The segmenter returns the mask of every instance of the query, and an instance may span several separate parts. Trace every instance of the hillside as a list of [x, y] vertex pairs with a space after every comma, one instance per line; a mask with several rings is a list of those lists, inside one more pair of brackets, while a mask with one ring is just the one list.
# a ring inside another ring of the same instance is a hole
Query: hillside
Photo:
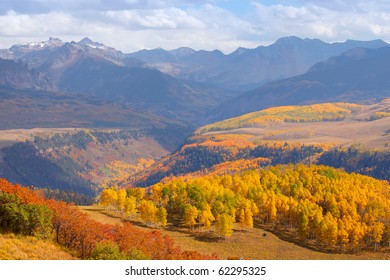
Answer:
[[213, 136], [217, 134], [247, 134], [250, 138], [252, 142], [262, 140], [295, 142], [309, 144], [324, 144], [348, 146], [356, 144], [360, 144], [369, 148], [389, 148], [390, 136], [388, 130], [390, 123], [390, 118], [386, 116], [386, 112], [390, 112], [390, 99], [386, 99], [378, 103], [371, 105], [362, 105], [347, 103], [325, 103], [302, 106], [287, 106], [275, 107], [248, 114], [207, 125], [197, 129], [197, 134]]
[[[3, 143], [0, 139], [0, 177], [5, 178], [14, 183], [31, 186], [81, 194], [94, 198], [101, 185], [108, 181], [116, 180], [121, 177], [123, 172], [130, 173], [138, 171], [147, 163], [156, 160], [174, 150], [182, 142], [181, 137], [188, 133], [180, 127], [174, 126], [165, 128], [137, 129], [101, 129], [97, 130], [87, 129], [44, 129], [0, 131], [0, 138], [7, 138]], [[64, 200], [79, 203], [80, 199], [77, 195], [72, 199], [65, 193], [59, 193], [56, 197]], [[171, 135], [164, 137], [165, 133]]]
[[[129, 223], [122, 225], [114, 226], [100, 223], [90, 218], [75, 207], [64, 202], [45, 199], [40, 193], [31, 189], [12, 184], [0, 178], [0, 212], [1, 216], [0, 223], [0, 230], [5, 233], [18, 235], [27, 238], [32, 237], [54, 243], [66, 248], [75, 256], [82, 259], [121, 259], [125, 260], [146, 259], [158, 259], [162, 260], [175, 259], [216, 259], [215, 256], [201, 254], [195, 251], [181, 251], [169, 237], [156, 230], [149, 232], [132, 227]], [[1, 247], [0, 253], [8, 257], [9, 252]], [[40, 250], [36, 247], [37, 256]], [[29, 258], [25, 255], [20, 258]]]
[[49, 90], [54, 88], [49, 78], [42, 73], [39, 72], [34, 69], [29, 69], [26, 64], [20, 61], [16, 62], [12, 60], [8, 60], [0, 59], [0, 86], [6, 86], [13, 87], [21, 89], [36, 89]]
[[[288, 241], [284, 238], [269, 231], [256, 227], [250, 230], [242, 230], [237, 222], [235, 225], [235, 229], [232, 236], [224, 240], [212, 239], [203, 232], [184, 227], [174, 227], [170, 222], [166, 228], [160, 230], [174, 240], [177, 245], [184, 250], [196, 250], [204, 254], [214, 254], [218, 256], [222, 259], [237, 258], [256, 260], [344, 260], [389, 259], [389, 253], [361, 252], [357, 254], [328, 253], [315, 251], [298, 245]], [[154, 230], [140, 223], [139, 215], [124, 218], [118, 213], [106, 210], [102, 207], [90, 206], [80, 208], [92, 218], [100, 222], [115, 225], [124, 223], [129, 220], [136, 226], [148, 231]]]
[[110, 127], [149, 128], [154, 126], [159, 127], [164, 126], [164, 124], [175, 122], [149, 112], [143, 111], [139, 111], [124, 105], [108, 101], [103, 101], [95, 98], [78, 96], [55, 92], [40, 90], [21, 90], [8, 87], [0, 86], [0, 119], [1, 117], [0, 129], [34, 128], [38, 127], [45, 128], [88, 127]]
[[[254, 227], [265, 228], [289, 241], [308, 248], [322, 251], [355, 254], [362, 251], [375, 251], [388, 252], [389, 209], [388, 182], [356, 174], [349, 174], [344, 171], [325, 166], [292, 164], [272, 166], [267, 168], [255, 168], [245, 171], [239, 169], [231, 172], [197, 174], [168, 178], [146, 190], [137, 188], [124, 189], [106, 188], [100, 196], [100, 204], [106, 208], [120, 210], [123, 218], [129, 217], [146, 226], [163, 226], [169, 221], [171, 230], [178, 231], [184, 230], [192, 235], [198, 240], [205, 240], [216, 243], [237, 235], [237, 231], [251, 232]], [[166, 219], [161, 219], [160, 213], [167, 213]], [[216, 245], [207, 245], [213, 248], [220, 247]], [[272, 254], [272, 247], [268, 253]], [[288, 248], [287, 243], [283, 248]], [[239, 251], [245, 256], [245, 252]]]
[[224, 103], [210, 113], [210, 117], [213, 121], [224, 119], [275, 106], [313, 104], [323, 102], [350, 102], [359, 103], [376, 102], [381, 99], [389, 97], [389, 70], [387, 66], [390, 61], [390, 47], [383, 47], [378, 49], [354, 49], [313, 66], [305, 74], [269, 83], [252, 91], [246, 92], [238, 97]]
[[390, 162], [388, 157], [390, 140], [389, 127], [390, 118], [386, 116], [390, 109], [390, 100], [387, 99], [379, 103], [371, 105], [361, 105], [346, 103], [328, 103], [303, 106], [289, 106], [275, 107], [219, 122], [201, 127], [194, 133], [178, 151], [161, 159], [144, 171], [131, 175], [119, 185], [126, 186], [149, 186], [158, 182], [165, 177], [183, 175], [194, 172], [201, 172], [206, 173], [222, 164], [242, 160], [233, 169], [249, 169], [258, 166], [266, 166], [278, 164], [299, 163], [311, 164], [318, 161], [322, 164], [338, 167], [344, 167], [350, 172], [356, 172], [380, 179], [390, 180], [389, 173]]
[[73, 260], [76, 258], [71, 255], [57, 245], [52, 242], [48, 241], [44, 241], [31, 237], [16, 236], [12, 234], [0, 234], [0, 260]]
[[85, 58], [82, 57], [73, 64], [65, 69], [58, 79], [58, 87], [63, 90], [69, 93], [76, 93], [99, 98], [99, 99], [108, 100], [134, 108], [138, 110], [147, 110], [169, 118], [174, 118], [195, 123], [199, 123], [199, 116], [203, 114], [209, 107], [213, 107], [233, 96], [232, 93], [219, 90], [204, 86], [198, 86], [194, 84], [189, 84], [154, 69], [135, 67], [127, 67], [114, 64], [110, 62], [97, 60], [89, 57]]

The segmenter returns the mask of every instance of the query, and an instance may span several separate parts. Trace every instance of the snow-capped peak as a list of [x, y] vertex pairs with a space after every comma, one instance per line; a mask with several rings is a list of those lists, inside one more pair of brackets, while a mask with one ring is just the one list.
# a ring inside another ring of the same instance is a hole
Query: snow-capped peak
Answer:
[[92, 41], [92, 40], [87, 37], [83, 38], [79, 43], [79, 44], [87, 46], [93, 48], [104, 49], [107, 47], [104, 44], [97, 42]]
[[59, 47], [63, 45], [64, 44], [60, 39], [56, 38], [49, 38], [49, 40], [47, 41], [37, 42], [23, 43], [15, 45], [11, 48], [21, 48], [29, 50], [37, 50], [49, 47]]

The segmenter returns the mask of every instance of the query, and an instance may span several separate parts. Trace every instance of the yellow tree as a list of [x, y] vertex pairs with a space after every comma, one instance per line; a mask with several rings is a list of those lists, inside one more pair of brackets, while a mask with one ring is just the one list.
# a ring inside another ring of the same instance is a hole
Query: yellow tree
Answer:
[[244, 228], [249, 229], [253, 228], [253, 213], [251, 208], [249, 203], [249, 205], [246, 205], [245, 208], [241, 209], [239, 212], [239, 222], [241, 227]]
[[337, 221], [329, 211], [325, 216], [323, 221], [325, 224], [325, 233], [326, 241], [329, 245], [333, 247], [335, 244], [336, 246], [338, 235], [338, 225]]
[[104, 189], [101, 194], [100, 197], [100, 202], [99, 204], [105, 207], [116, 205], [118, 197], [117, 192], [115, 189], [111, 188], [107, 189]]
[[211, 225], [211, 223], [215, 221], [215, 218], [212, 213], [211, 210], [210, 206], [207, 203], [204, 207], [204, 211], [203, 209], [200, 214], [199, 221], [206, 229], [209, 229]]
[[145, 189], [143, 188], [130, 188], [126, 190], [128, 191], [127, 192], [128, 196], [132, 196], [136, 198], [137, 204], [138, 206], [140, 202], [144, 197], [145, 193]]
[[196, 218], [197, 218], [199, 213], [198, 209], [190, 204], [186, 204], [184, 207], [184, 217], [183, 215], [184, 220], [184, 224], [189, 227], [193, 227], [192, 228], [196, 225]]
[[346, 229], [346, 227], [343, 221], [342, 220], [338, 220], [338, 240], [341, 245], [344, 252], [346, 246], [348, 245], [349, 241], [349, 235]]
[[371, 227], [371, 234], [374, 241], [374, 248], [375, 252], [377, 249], [377, 245], [382, 241], [382, 237], [384, 233], [385, 227], [383, 223], [379, 222], [375, 222]]
[[119, 212], [120, 210], [122, 214], [125, 207], [127, 193], [125, 189], [119, 189], [117, 192], [117, 208]]
[[140, 211], [141, 218], [144, 222], [148, 224], [152, 224], [156, 222], [156, 215], [158, 210], [157, 208], [152, 201], [146, 200], [141, 200], [139, 208], [139, 213]]
[[215, 225], [216, 232], [221, 236], [225, 238], [226, 238], [232, 235], [233, 231], [233, 217], [225, 213], [222, 213], [218, 218]]
[[127, 197], [125, 203], [124, 207], [124, 211], [125, 215], [129, 216], [130, 215], [135, 213], [136, 209], [136, 198], [134, 197]]
[[159, 225], [163, 227], [165, 227], [167, 223], [167, 212], [165, 208], [163, 207], [159, 207], [156, 214], [156, 220]]

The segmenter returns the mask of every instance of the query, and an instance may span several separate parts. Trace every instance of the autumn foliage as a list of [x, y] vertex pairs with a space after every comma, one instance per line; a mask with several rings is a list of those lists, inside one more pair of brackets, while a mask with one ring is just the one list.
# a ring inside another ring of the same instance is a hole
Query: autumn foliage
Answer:
[[217, 174], [189, 176], [168, 179], [152, 186], [143, 195], [142, 202], [165, 208], [169, 217], [181, 217], [183, 224], [191, 229], [202, 228], [208, 230], [212, 224], [217, 235], [227, 237], [231, 235], [234, 221], [243, 229], [249, 229], [258, 224], [279, 232], [283, 232], [307, 244], [313, 244], [325, 250], [351, 252], [363, 249], [376, 250], [381, 246], [387, 246], [390, 239], [390, 186], [387, 181], [381, 181], [365, 176], [346, 172], [331, 167], [314, 165], [308, 166], [299, 164], [297, 165], [280, 165], [230, 174]]
[[204, 126], [198, 129], [196, 133], [200, 134], [213, 131], [217, 131], [228, 130], [246, 127], [265, 127], [271, 124], [281, 122], [312, 122], [335, 121], [339, 121], [344, 119], [348, 116], [363, 109], [361, 105], [346, 103], [324, 103], [322, 104], [318, 104], [302, 106], [286, 106], [274, 107], [225, 120]]
[[[19, 205], [32, 205], [41, 206], [49, 209], [46, 219], [50, 219], [50, 236], [44, 236], [47, 238], [53, 238], [56, 242], [72, 251], [78, 257], [85, 259], [100, 257], [102, 259], [121, 259], [203, 259], [216, 258], [212, 256], [202, 255], [196, 252], [182, 252], [173, 242], [169, 237], [163, 235], [158, 231], [148, 232], [135, 228], [129, 223], [122, 226], [114, 226], [100, 223], [90, 218], [76, 207], [60, 201], [47, 200], [39, 193], [28, 188], [12, 184], [3, 179], [0, 179], [0, 193], [5, 198], [5, 194], [16, 197]], [[13, 231], [2, 218], [0, 221], [3, 231]], [[5, 200], [0, 200], [0, 207], [3, 208]], [[29, 232], [18, 232], [24, 234], [29, 234]]]

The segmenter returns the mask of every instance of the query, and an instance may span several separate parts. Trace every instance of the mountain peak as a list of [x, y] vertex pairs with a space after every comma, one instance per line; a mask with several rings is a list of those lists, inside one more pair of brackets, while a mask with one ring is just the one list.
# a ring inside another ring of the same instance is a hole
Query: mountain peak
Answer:
[[94, 43], [90, 38], [86, 37], [83, 38], [83, 39], [78, 42], [81, 44], [90, 44]]
[[45, 41], [37, 42], [24, 43], [18, 44], [12, 46], [11, 49], [24, 49], [33, 51], [34, 50], [38, 50], [43, 49], [49, 47], [59, 47], [65, 44], [59, 39], [50, 37], [49, 40]]
[[172, 50], [169, 51], [169, 53], [170, 53], [176, 57], [179, 58], [187, 57], [195, 53], [196, 51], [194, 49], [187, 47], [179, 47], [179, 48]]
[[92, 41], [90, 38], [86, 37], [84, 38], [80, 41], [79, 40], [78, 44], [88, 46], [92, 48], [96, 48], [103, 49], [105, 48], [105, 45], [101, 43]]
[[287, 37], [283, 37], [278, 39], [274, 44], [275, 45], [282, 45], [295, 43], [303, 41], [304, 40], [296, 36], [289, 36]]

